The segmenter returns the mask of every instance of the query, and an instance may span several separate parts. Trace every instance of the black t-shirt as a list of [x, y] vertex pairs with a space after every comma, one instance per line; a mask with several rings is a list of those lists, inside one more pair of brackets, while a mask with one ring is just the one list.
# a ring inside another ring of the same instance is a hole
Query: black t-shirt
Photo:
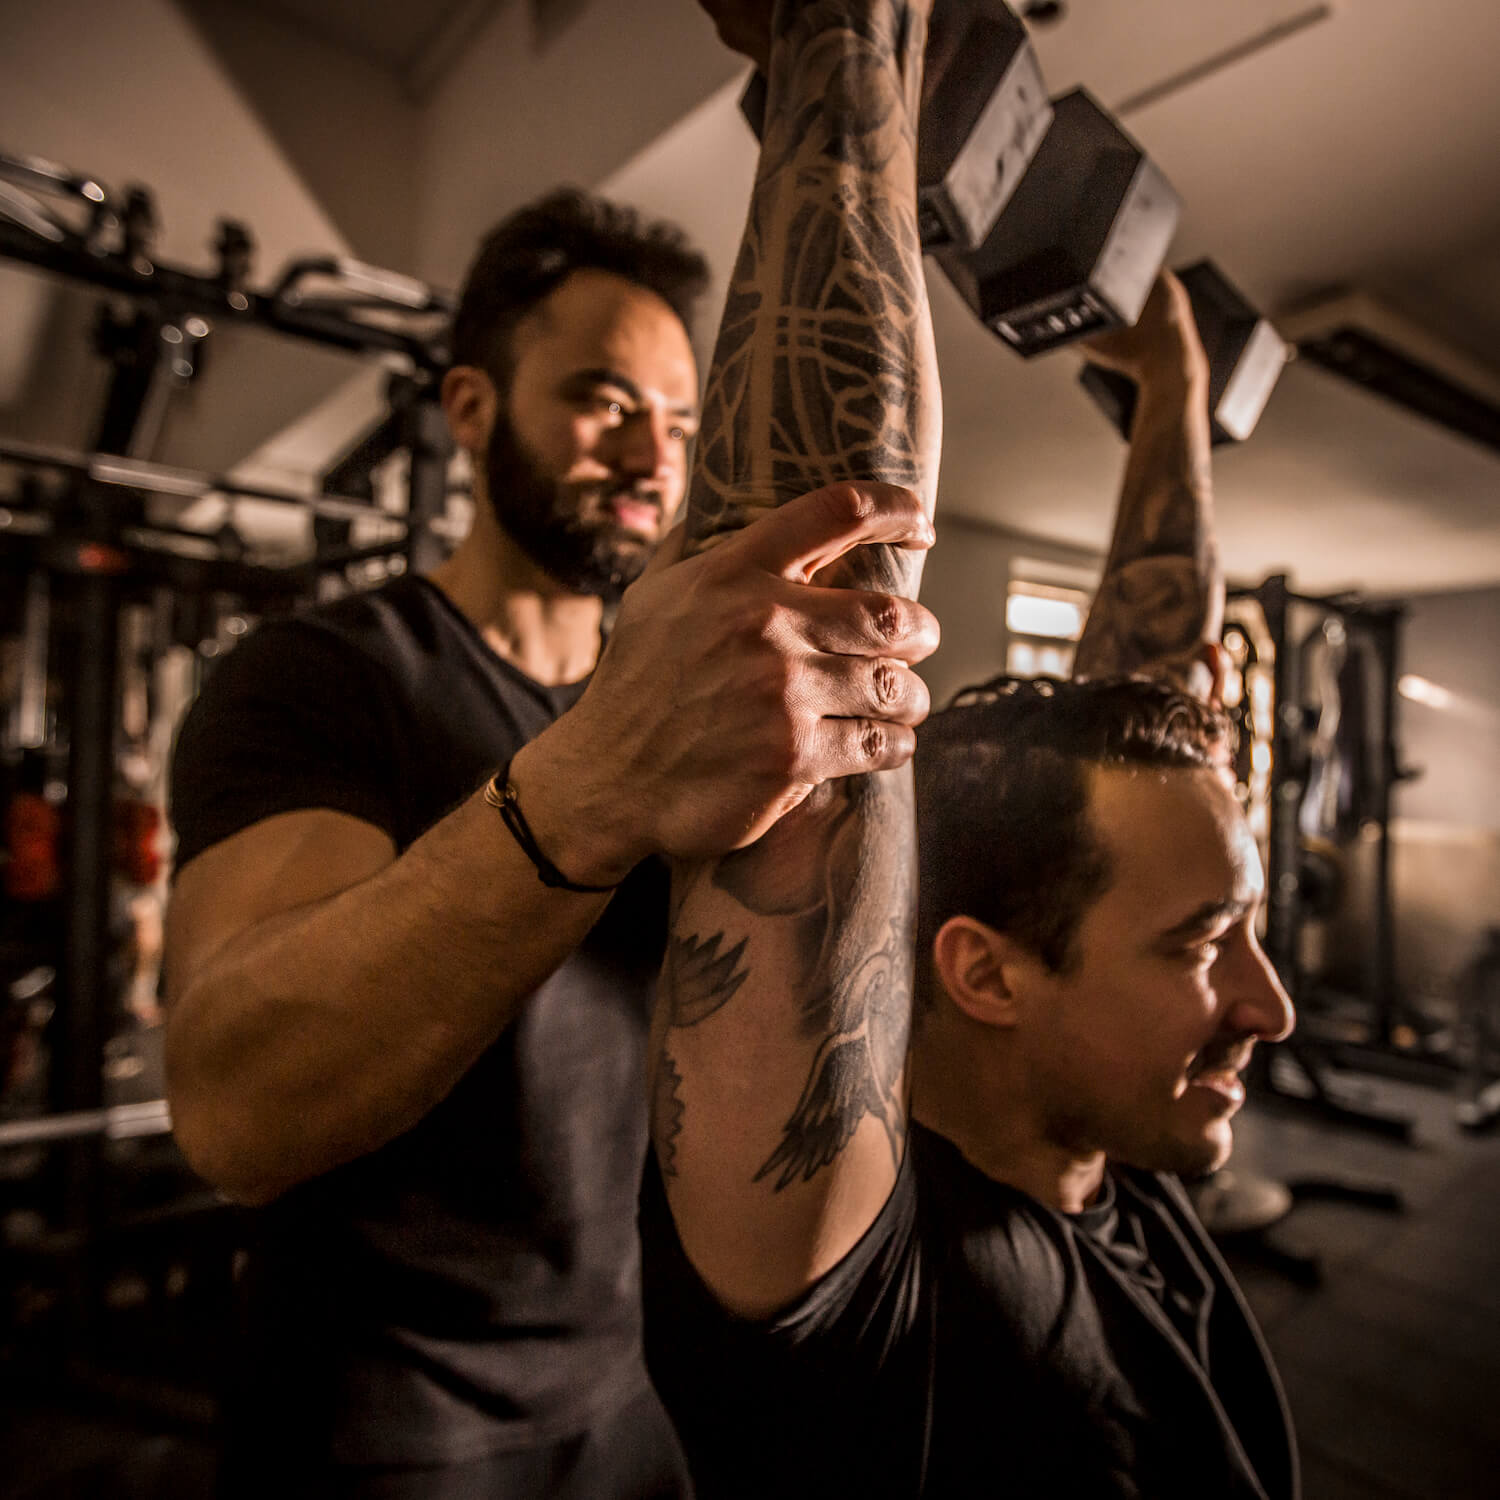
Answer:
[[[648, 1165], [642, 1206], [647, 1362], [688, 1453], [701, 1500], [759, 1496], [948, 1497], [1078, 1495], [1094, 1500], [1287, 1499], [1298, 1491], [1285, 1403], [1247, 1310], [1174, 1181], [1149, 1173], [1115, 1171], [1114, 1225], [1083, 1225], [980, 1173], [945, 1139], [914, 1124], [897, 1185], [875, 1224], [845, 1260], [791, 1307], [766, 1322], [737, 1319], [723, 1310], [695, 1274], [676, 1236], [657, 1169]], [[1204, 1350], [1192, 1349], [1118, 1244], [1126, 1215], [1140, 1228], [1147, 1259], [1172, 1291], [1183, 1293], [1190, 1329], [1202, 1322]]]
[[[666, 872], [653, 862], [635, 871], [591, 933], [439, 1106], [415, 1127], [372, 1154], [291, 1190], [260, 1213], [245, 1288], [245, 1335], [229, 1422], [246, 1447], [351, 1462], [427, 1463], [457, 1460], [574, 1434], [646, 1386], [641, 1354], [636, 1205], [644, 1149], [644, 1039], [665, 928]], [[299, 809], [334, 808], [383, 828], [402, 851], [579, 698], [584, 685], [544, 688], [500, 659], [436, 587], [413, 577], [259, 629], [222, 662], [183, 724], [173, 765], [172, 806], [180, 863], [264, 817]]]

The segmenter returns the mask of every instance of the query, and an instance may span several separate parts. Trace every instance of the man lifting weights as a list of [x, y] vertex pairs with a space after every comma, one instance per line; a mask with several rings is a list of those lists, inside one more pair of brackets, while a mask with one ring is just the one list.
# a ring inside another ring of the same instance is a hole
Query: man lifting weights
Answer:
[[[1115, 540], [1077, 666], [1096, 680], [980, 689], [918, 731], [917, 790], [921, 875], [913, 970], [910, 869], [898, 794], [858, 780], [831, 788], [752, 849], [677, 872], [672, 931], [652, 1042], [654, 1160], [644, 1203], [648, 1359], [705, 1495], [969, 1496], [1000, 1490], [1122, 1496], [1295, 1495], [1297, 1474], [1283, 1398], [1247, 1309], [1171, 1174], [1207, 1170], [1224, 1158], [1250, 1048], [1289, 1029], [1290, 1007], [1254, 936], [1262, 883], [1255, 845], [1220, 771], [1225, 723], [1200, 701], [1213, 679], [1222, 588], [1208, 526], [1206, 373], [1179, 287], [1164, 280], [1138, 329], [1100, 343], [1096, 357], [1139, 373], [1143, 390]], [[791, 346], [750, 347], [740, 391], [838, 392], [848, 377], [850, 331], [874, 300], [924, 318], [919, 264], [886, 244], [857, 280], [872, 302], [850, 299], [842, 278], [876, 226], [901, 226], [914, 207], [909, 151], [866, 143], [912, 140], [922, 12], [896, 0], [777, 6], [766, 46], [740, 9], [722, 28], [769, 70], [765, 145], [735, 294], [776, 314]], [[889, 373], [871, 429], [906, 431], [927, 400], [920, 358], [903, 365], [872, 339], [870, 365]], [[793, 223], [806, 279], [757, 280], [761, 248]], [[836, 297], [841, 339], [827, 336]]]

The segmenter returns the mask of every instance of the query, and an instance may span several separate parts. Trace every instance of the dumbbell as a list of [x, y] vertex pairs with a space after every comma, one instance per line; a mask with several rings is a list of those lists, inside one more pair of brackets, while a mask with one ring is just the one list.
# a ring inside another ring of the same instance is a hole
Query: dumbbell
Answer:
[[[984, 239], [1025, 173], [1051, 123], [1052, 109], [1024, 23], [1000, 0], [935, 0], [929, 24], [918, 132], [918, 228], [924, 251], [948, 245], [971, 249]], [[758, 138], [763, 138], [767, 88], [765, 76], [757, 71], [742, 94], [741, 109]]]
[[1180, 214], [1180, 200], [1166, 177], [1100, 104], [1081, 88], [1053, 100], [1053, 121], [1023, 178], [983, 243], [973, 250], [939, 249], [936, 257], [955, 288], [982, 322], [1025, 358], [1077, 339], [1136, 321], [1163, 262]]
[[[1209, 400], [1213, 444], [1244, 440], [1252, 433], [1287, 360], [1291, 357], [1291, 348], [1210, 260], [1203, 260], [1175, 272], [1188, 294], [1210, 369]], [[1107, 416], [1128, 440], [1131, 431], [1138, 394], [1136, 383], [1124, 374], [1089, 364], [1079, 379]]]

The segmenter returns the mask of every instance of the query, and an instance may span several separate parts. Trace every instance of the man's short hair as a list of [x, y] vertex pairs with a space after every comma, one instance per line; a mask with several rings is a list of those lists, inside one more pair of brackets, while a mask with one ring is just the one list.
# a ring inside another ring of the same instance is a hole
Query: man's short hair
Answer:
[[915, 763], [920, 854], [919, 973], [926, 975], [932, 942], [944, 921], [967, 914], [1027, 945], [1054, 972], [1067, 969], [1082, 916], [1109, 885], [1109, 860], [1088, 820], [1089, 770], [1095, 767], [1215, 768], [1230, 728], [1222, 715], [1180, 692], [1140, 678], [1080, 682], [1002, 677], [963, 692], [919, 729]]
[[452, 326], [451, 363], [484, 368], [504, 391], [512, 373], [512, 336], [518, 324], [573, 272], [592, 269], [611, 272], [660, 296], [690, 330], [692, 309], [708, 282], [708, 264], [674, 224], [644, 220], [636, 211], [571, 187], [553, 191], [502, 220], [487, 234], [468, 272]]

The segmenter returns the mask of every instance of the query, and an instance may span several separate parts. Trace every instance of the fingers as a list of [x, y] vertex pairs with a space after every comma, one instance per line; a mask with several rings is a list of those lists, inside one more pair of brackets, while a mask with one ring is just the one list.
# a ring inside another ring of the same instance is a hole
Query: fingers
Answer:
[[864, 719], [913, 727], [924, 720], [930, 709], [930, 696], [924, 681], [901, 661], [839, 656], [812, 657], [803, 665], [796, 693], [807, 710], [822, 717]]
[[862, 719], [824, 719], [815, 730], [806, 780], [815, 784], [836, 778], [895, 769], [907, 764], [915, 751], [915, 732], [905, 725]]
[[760, 516], [720, 550], [721, 555], [732, 551], [736, 559], [799, 583], [857, 547], [878, 542], [915, 550], [930, 547], [936, 536], [918, 495], [900, 486], [870, 482], [834, 484], [812, 491]]
[[912, 665], [929, 657], [939, 644], [940, 634], [937, 618], [919, 603], [896, 595], [802, 585], [788, 593], [786, 604], [798, 616], [798, 627], [804, 641], [816, 651], [833, 655], [887, 657]]

